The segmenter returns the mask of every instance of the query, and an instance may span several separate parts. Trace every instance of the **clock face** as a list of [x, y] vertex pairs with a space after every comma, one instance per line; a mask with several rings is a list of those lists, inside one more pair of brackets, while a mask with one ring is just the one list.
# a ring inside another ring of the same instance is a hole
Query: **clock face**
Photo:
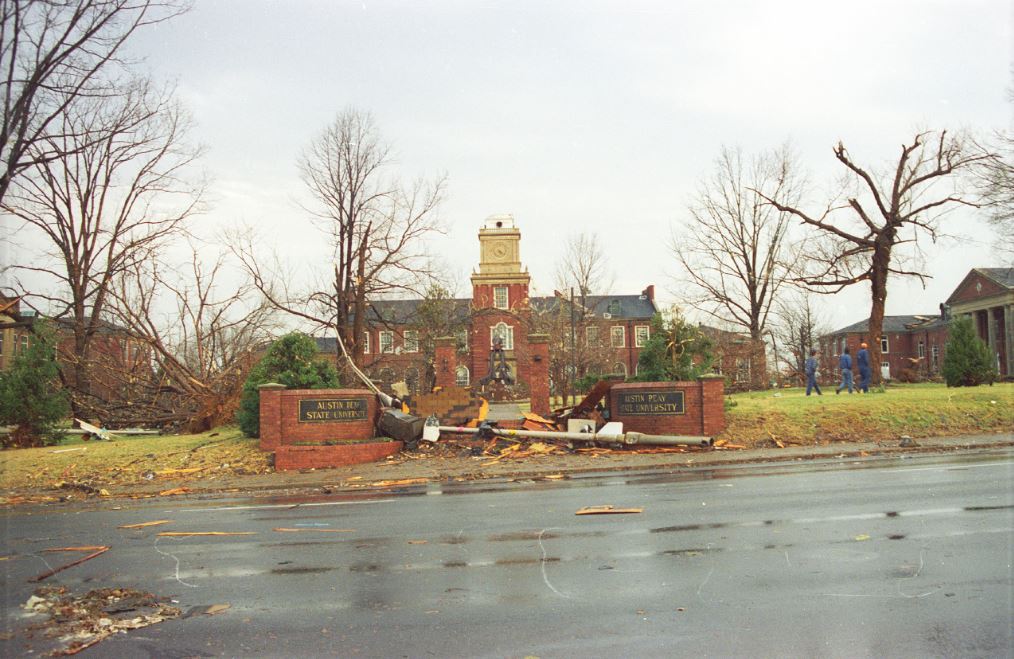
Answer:
[[504, 243], [495, 243], [491, 248], [491, 255], [493, 259], [500, 261], [507, 260], [509, 253], [509, 247]]

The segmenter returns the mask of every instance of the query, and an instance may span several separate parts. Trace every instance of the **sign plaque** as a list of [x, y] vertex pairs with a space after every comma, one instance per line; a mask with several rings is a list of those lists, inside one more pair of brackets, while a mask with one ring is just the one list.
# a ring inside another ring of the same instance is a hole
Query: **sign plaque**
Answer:
[[644, 391], [642, 392], [623, 392], [618, 394], [617, 413], [621, 416], [659, 416], [682, 415], [686, 413], [683, 391]]
[[368, 398], [342, 398], [340, 399], [299, 399], [298, 422], [351, 422], [367, 420], [368, 416]]

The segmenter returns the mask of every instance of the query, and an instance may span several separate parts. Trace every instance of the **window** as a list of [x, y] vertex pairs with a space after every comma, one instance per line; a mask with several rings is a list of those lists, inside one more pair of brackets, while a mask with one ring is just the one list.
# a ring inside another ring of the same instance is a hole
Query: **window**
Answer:
[[404, 351], [407, 353], [417, 353], [419, 350], [418, 330], [406, 330], [403, 335], [404, 345]]
[[744, 358], [736, 358], [736, 365], [735, 382], [748, 382], [750, 379], [750, 363], [748, 359]]
[[410, 394], [417, 394], [419, 391], [419, 373], [417, 368], [407, 368], [405, 375], [405, 382]]
[[494, 286], [494, 307], [498, 309], [509, 309], [508, 298], [508, 286]]
[[590, 347], [597, 346], [599, 342], [599, 328], [596, 326], [588, 326], [586, 329], [586, 346]]
[[500, 338], [504, 350], [514, 350], [514, 328], [502, 322], [490, 328], [490, 345], [492, 346], [496, 337]]
[[889, 354], [889, 347], [888, 338], [885, 336], [880, 339], [881, 347], [881, 354]]
[[459, 366], [455, 371], [455, 385], [461, 387], [467, 387], [470, 383], [470, 376], [468, 368], [464, 366]]
[[917, 354], [920, 359], [925, 357], [925, 349], [924, 342], [920, 340], [917, 347]]
[[379, 331], [379, 345], [381, 353], [394, 353], [393, 331]]
[[4, 331], [0, 330], [0, 355], [3, 355], [3, 332]]
[[626, 377], [627, 372], [626, 365], [621, 362], [618, 362], [613, 365], [612, 370], [612, 374], [618, 375]]
[[29, 336], [26, 334], [21, 336], [21, 348], [22, 352], [27, 351], [29, 344]]
[[625, 346], [625, 328], [622, 326], [615, 326], [610, 328], [610, 332], [611, 346], [614, 348], [621, 348]]
[[390, 368], [384, 368], [379, 371], [379, 379], [384, 383], [389, 384], [394, 382], [396, 376], [394, 370]]
[[939, 347], [935, 344], [931, 346], [931, 365], [933, 370], [936, 371], [938, 367], [939, 353]]
[[467, 353], [469, 351], [468, 336], [467, 330], [461, 329], [455, 332], [456, 342], [458, 351]]
[[608, 313], [614, 316], [620, 315], [621, 311], [621, 304], [619, 300], [614, 299], [609, 302], [607, 309]]
[[370, 354], [370, 333], [367, 331], [363, 333], [363, 354]]
[[635, 326], [635, 346], [639, 348], [644, 347], [647, 343], [650, 337], [650, 327], [642, 324], [641, 326]]

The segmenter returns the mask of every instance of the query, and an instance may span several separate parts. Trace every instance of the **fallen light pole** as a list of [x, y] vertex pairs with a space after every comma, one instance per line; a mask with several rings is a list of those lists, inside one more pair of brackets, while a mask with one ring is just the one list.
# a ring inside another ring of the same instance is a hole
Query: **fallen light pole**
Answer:
[[517, 437], [537, 439], [558, 439], [583, 442], [619, 443], [626, 445], [689, 446], [713, 446], [713, 438], [700, 436], [658, 435], [649, 435], [636, 432], [616, 433], [591, 433], [504, 429], [484, 424], [476, 428], [453, 426], [438, 426], [440, 432], [464, 434], [476, 434], [482, 437], [503, 437], [510, 438]]

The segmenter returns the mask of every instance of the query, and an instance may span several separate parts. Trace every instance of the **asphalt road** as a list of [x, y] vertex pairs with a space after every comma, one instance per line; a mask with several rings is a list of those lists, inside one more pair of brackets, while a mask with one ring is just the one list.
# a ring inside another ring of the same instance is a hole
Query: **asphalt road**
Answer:
[[[100, 587], [132, 587], [171, 597], [190, 615], [108, 639], [77, 656], [381, 656], [585, 657], [682, 656], [828, 656], [843, 657], [1012, 656], [1012, 562], [1014, 542], [1014, 454], [1010, 450], [968, 455], [745, 466], [664, 474], [604, 475], [530, 483], [435, 485], [378, 493], [353, 493], [308, 499], [220, 499], [105, 503], [100, 507], [51, 506], [8, 510], [3, 515], [4, 627], [15, 636], [0, 643], [3, 656], [19, 656], [52, 648], [39, 638], [26, 640], [19, 630], [31, 621], [20, 608], [36, 587], [26, 580], [58, 561], [44, 547], [110, 544], [111, 551], [45, 581], [77, 592]], [[580, 507], [605, 504], [644, 508], [640, 514], [575, 516]], [[248, 532], [256, 535], [182, 538], [157, 536], [162, 530]], [[117, 529], [120, 525], [163, 519], [172, 523], [141, 530]], [[228, 611], [208, 617], [201, 606], [230, 604]]]

